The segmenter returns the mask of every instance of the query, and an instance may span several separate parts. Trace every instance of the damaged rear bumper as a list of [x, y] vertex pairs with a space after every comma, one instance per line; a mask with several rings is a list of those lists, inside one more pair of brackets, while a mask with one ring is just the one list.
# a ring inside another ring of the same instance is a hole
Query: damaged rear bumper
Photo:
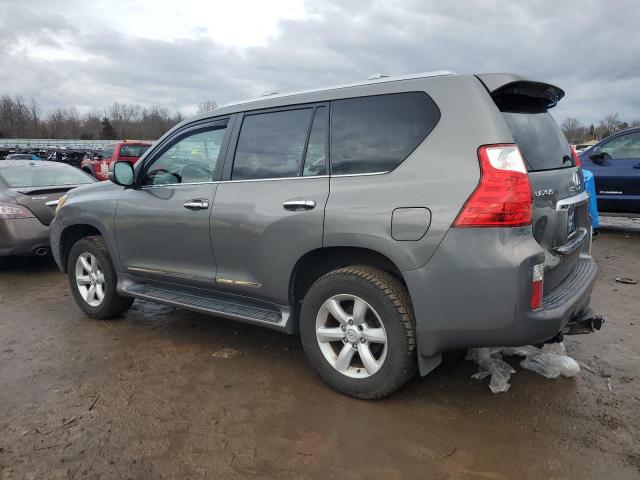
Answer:
[[[533, 266], [544, 261], [544, 254], [528, 232], [513, 230], [509, 232], [486, 231], [469, 234], [452, 229], [428, 264], [420, 269], [402, 273], [410, 292], [415, 313], [421, 375], [439, 364], [440, 353], [450, 350], [483, 347], [512, 347], [542, 343], [563, 333], [584, 333], [588, 330], [596, 330], [603, 322], [590, 309], [590, 301], [597, 274], [597, 265], [589, 254], [583, 253], [572, 273], [553, 290], [544, 292], [542, 307], [533, 311], [529, 306], [531, 295], [531, 279]], [[494, 243], [478, 254], [478, 245]]]

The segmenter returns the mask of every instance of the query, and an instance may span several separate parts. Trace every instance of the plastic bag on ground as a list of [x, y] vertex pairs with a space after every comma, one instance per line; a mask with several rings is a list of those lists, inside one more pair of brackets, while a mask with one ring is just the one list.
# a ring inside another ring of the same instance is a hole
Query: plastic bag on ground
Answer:
[[568, 378], [576, 376], [580, 371], [579, 364], [573, 359], [565, 355], [561, 355], [554, 353], [542, 353], [529, 356], [520, 362], [521, 367], [535, 372], [547, 378], [557, 378], [561, 375]]
[[525, 358], [519, 363], [521, 367], [535, 372], [547, 378], [556, 378], [560, 376], [573, 377], [579, 373], [580, 369], [579, 364], [570, 357], [566, 356], [566, 350], [563, 342], [545, 344], [541, 349], [534, 346], [509, 347], [473, 348], [468, 351], [466, 359], [473, 361], [479, 365], [479, 371], [471, 377], [475, 379], [480, 379], [491, 376], [489, 387], [493, 393], [506, 392], [510, 387], [509, 381], [511, 374], [516, 371], [502, 359], [502, 355], [511, 356], [520, 356]]
[[491, 375], [489, 387], [493, 393], [499, 393], [508, 391], [510, 387], [509, 380], [512, 373], [516, 371], [508, 364], [502, 360], [501, 354], [499, 348], [476, 348], [469, 350], [466, 358], [475, 362], [479, 365], [479, 371], [471, 377], [474, 379], [481, 379]]

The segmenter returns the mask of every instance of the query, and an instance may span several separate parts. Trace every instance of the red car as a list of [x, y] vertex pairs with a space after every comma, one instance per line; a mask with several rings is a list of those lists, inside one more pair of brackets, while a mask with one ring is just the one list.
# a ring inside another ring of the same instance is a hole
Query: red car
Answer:
[[111, 163], [117, 161], [127, 161], [135, 165], [137, 161], [152, 144], [147, 142], [133, 141], [125, 141], [107, 145], [98, 156], [92, 159], [84, 159], [81, 163], [81, 169], [101, 181], [108, 179], [108, 168]]

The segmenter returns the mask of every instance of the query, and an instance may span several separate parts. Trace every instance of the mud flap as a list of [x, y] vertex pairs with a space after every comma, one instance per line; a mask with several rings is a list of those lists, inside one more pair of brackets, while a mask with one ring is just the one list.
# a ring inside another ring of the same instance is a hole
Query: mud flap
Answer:
[[431, 356], [424, 356], [419, 353], [418, 356], [418, 360], [419, 372], [422, 377], [424, 377], [438, 366], [439, 366], [442, 360], [442, 355], [438, 354]]

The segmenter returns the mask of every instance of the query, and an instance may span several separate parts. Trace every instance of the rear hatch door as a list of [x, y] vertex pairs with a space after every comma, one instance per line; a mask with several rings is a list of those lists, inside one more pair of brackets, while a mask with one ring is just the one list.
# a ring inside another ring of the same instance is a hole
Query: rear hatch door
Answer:
[[588, 195], [586, 194], [581, 168], [576, 165], [570, 146], [548, 110], [557, 104], [565, 93], [558, 88], [548, 84], [517, 79], [495, 88], [490, 92], [525, 160], [532, 189], [534, 205], [533, 214], [533, 236], [545, 251], [545, 290], [551, 290], [571, 274], [578, 262], [584, 241], [590, 241], [590, 218], [588, 212]]

